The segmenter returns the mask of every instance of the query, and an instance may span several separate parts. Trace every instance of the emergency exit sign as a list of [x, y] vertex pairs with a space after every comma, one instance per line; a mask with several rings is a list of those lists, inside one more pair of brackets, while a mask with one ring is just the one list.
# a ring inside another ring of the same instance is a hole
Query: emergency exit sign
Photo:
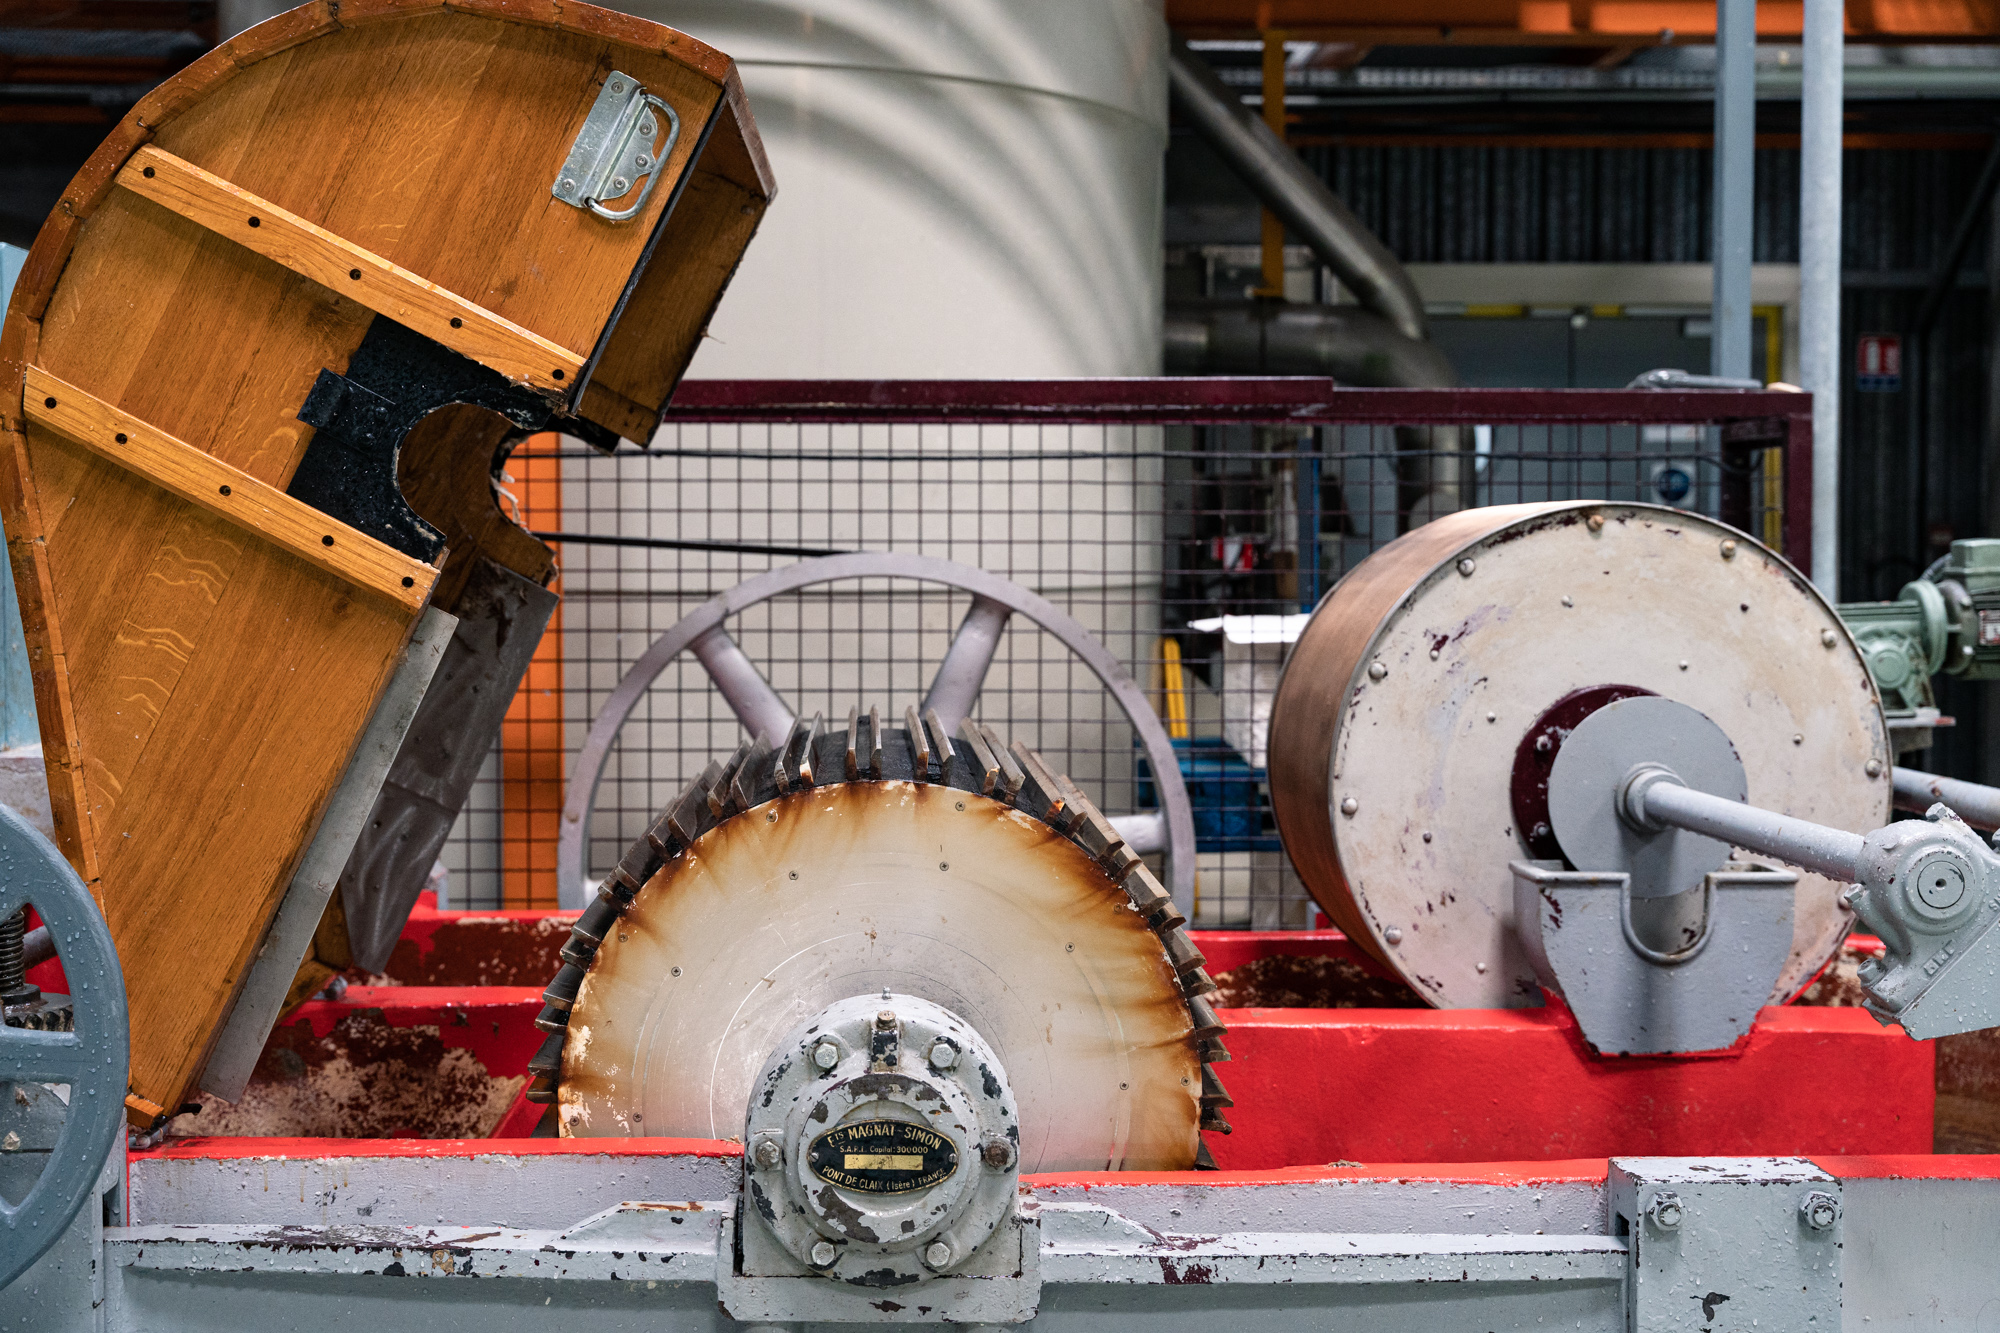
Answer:
[[1859, 336], [1857, 344], [1856, 367], [1856, 388], [1868, 392], [1893, 392], [1900, 389], [1901, 375], [1901, 343], [1898, 334], [1868, 334]]

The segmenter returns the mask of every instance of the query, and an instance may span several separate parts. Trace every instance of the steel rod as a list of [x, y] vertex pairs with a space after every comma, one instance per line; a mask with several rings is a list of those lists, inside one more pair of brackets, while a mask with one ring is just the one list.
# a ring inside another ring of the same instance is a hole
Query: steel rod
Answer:
[[1838, 599], [1839, 419], [1841, 372], [1842, 119], [1844, 108], [1844, 0], [1805, 0], [1801, 115], [1799, 359], [1800, 386], [1813, 396], [1813, 417], [1811, 570], [1815, 584], [1830, 601]]
[[1855, 882], [1864, 840], [1861, 835], [1801, 820], [1688, 788], [1668, 779], [1634, 786], [1625, 799], [1633, 817], [1643, 824], [1667, 824], [1721, 840], [1847, 882]]
[[[1714, 109], [1714, 206], [1711, 374], [1744, 379], [1751, 374], [1751, 266], [1754, 177], [1755, 89], [1755, 0], [1719, 0], [1716, 38], [1717, 72]], [[1767, 378], [1777, 378], [1773, 368], [1767, 368]]]
[[1943, 803], [1969, 825], [1987, 831], [2000, 829], [2000, 788], [1959, 780], [1897, 766], [1893, 771], [1894, 808], [1912, 813], [1923, 814], [1934, 804]]

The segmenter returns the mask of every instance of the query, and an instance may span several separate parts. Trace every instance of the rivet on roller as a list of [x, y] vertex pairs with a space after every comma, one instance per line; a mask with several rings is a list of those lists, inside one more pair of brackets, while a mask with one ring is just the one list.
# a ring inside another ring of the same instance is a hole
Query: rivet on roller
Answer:
[[1457, 571], [1464, 577], [1471, 577], [1476, 569], [1476, 562], [1469, 558], [1461, 558], [1456, 565]]
[[1870, 758], [1864, 766], [1864, 771], [1869, 778], [1878, 778], [1883, 770], [1883, 766], [1879, 760]]
[[1586, 520], [1587, 528], [1594, 534], [1602, 531], [1605, 521], [1601, 514], [1590, 514]]
[[1737, 542], [1732, 539], [1725, 539], [1720, 544], [1720, 553], [1722, 558], [1726, 560], [1732, 560], [1737, 552]]
[[1385, 678], [1388, 673], [1386, 665], [1379, 661], [1371, 663], [1368, 669], [1369, 678], [1373, 681], [1379, 682]]
[[1398, 945], [1402, 942], [1403, 934], [1400, 928], [1390, 927], [1385, 930], [1383, 935], [1385, 942], [1393, 946]]
[[1359, 807], [1358, 800], [1354, 797], [1350, 796], [1343, 799], [1340, 804], [1340, 810], [1343, 815], [1351, 817], [1357, 813]]
[[1838, 636], [1831, 628], [1821, 630], [1821, 645], [1828, 649], [1834, 648], [1838, 642]]

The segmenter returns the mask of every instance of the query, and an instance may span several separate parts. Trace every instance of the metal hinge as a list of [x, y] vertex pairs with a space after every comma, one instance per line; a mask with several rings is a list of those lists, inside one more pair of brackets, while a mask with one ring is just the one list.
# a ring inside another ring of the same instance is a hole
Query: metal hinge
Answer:
[[[607, 78], [551, 190], [557, 199], [613, 222], [631, 219], [641, 211], [659, 177], [662, 161], [671, 154], [680, 132], [679, 117], [669, 104], [648, 92], [631, 76], [614, 70]], [[637, 198], [625, 209], [606, 209], [604, 202], [623, 199], [637, 188]], [[665, 127], [664, 141], [660, 141], [662, 123]]]

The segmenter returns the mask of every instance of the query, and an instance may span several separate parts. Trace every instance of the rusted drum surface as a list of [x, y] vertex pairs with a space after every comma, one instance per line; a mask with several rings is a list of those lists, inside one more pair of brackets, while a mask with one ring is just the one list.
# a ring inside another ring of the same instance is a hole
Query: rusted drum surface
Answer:
[[[1890, 818], [1890, 744], [1870, 673], [1837, 613], [1791, 565], [1744, 534], [1700, 516], [1650, 505], [1570, 502], [1483, 508], [1451, 514], [1393, 541], [1356, 568], [1324, 598], [1295, 647], [1274, 700], [1270, 768], [1275, 815], [1287, 850], [1307, 886], [1337, 924], [1441, 1008], [1536, 1005], [1541, 993], [1513, 931], [1511, 860], [1560, 855], [1544, 827], [1547, 769], [1567, 732], [1598, 706], [1633, 694], [1657, 694], [1697, 708], [1724, 730], [1742, 758], [1752, 805], [1862, 833]], [[1816, 874], [1800, 877], [1792, 949], [1772, 999], [1787, 997], [1818, 970], [1851, 925], [1835, 884]]]
[[889, 990], [939, 1003], [970, 1023], [998, 1055], [1020, 1108], [1022, 1170], [1186, 1169], [1197, 1154], [1203, 1073], [1186, 1002], [1158, 937], [1132, 908], [1126, 892], [1077, 845], [1034, 816], [972, 791], [901, 781], [859, 781], [785, 795], [725, 819], [655, 874], [602, 943], [570, 1011], [558, 1105], [564, 1136], [737, 1136], [758, 1070], [788, 1030], [835, 1001]]

